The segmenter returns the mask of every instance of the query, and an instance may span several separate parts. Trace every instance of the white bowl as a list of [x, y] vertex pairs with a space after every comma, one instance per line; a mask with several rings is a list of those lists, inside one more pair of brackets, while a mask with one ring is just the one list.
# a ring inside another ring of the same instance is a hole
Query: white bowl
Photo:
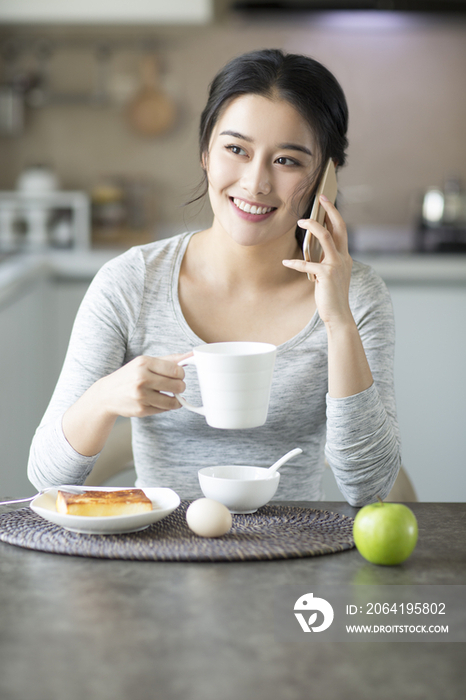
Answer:
[[268, 477], [268, 469], [249, 466], [213, 466], [199, 470], [198, 475], [201, 489], [205, 497], [218, 501], [223, 504], [233, 513], [239, 514], [252, 513], [270, 501], [276, 493], [280, 479], [280, 475], [277, 471], [272, 477]]

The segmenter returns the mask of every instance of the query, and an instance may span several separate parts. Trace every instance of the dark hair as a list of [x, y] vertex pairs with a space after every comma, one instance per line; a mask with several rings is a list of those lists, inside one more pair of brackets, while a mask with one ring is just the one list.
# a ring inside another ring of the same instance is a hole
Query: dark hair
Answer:
[[[332, 158], [339, 167], [343, 166], [346, 160], [348, 117], [347, 103], [341, 86], [329, 70], [312, 58], [302, 55], [285, 53], [277, 49], [264, 49], [247, 53], [234, 58], [216, 75], [210, 86], [208, 100], [200, 118], [199, 141], [201, 159], [207, 153], [212, 132], [222, 112], [233, 99], [242, 95], [255, 94], [270, 97], [276, 96], [287, 101], [297, 110], [313, 131], [319, 148], [320, 158], [317, 171], [313, 173], [303, 195], [308, 197], [304, 217], [309, 216], [318, 180], [328, 158]], [[302, 230], [297, 228], [297, 238], [301, 242]], [[207, 193], [207, 183], [205, 178], [205, 190], [194, 201]], [[308, 191], [312, 183], [316, 183], [313, 192]]]

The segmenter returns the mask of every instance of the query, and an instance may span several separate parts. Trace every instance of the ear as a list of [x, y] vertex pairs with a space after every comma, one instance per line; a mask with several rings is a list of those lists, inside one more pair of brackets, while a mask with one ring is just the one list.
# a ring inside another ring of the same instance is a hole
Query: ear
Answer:
[[208, 158], [208, 152], [206, 151], [204, 151], [201, 156], [201, 166], [203, 170], [207, 170]]

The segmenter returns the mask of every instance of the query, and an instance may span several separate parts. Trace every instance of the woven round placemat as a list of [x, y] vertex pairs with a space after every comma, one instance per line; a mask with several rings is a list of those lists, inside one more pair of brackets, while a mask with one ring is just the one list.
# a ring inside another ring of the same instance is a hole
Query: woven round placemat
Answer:
[[282, 559], [306, 557], [339, 552], [353, 547], [352, 526], [354, 521], [351, 517], [331, 512], [295, 506], [268, 505], [249, 515], [234, 515], [232, 528], [229, 533], [219, 538], [200, 538], [187, 527], [185, 513], [190, 501], [182, 501], [179, 507], [164, 519], [139, 532], [106, 536], [80, 534], [68, 531], [46, 520], [28, 508], [23, 508], [0, 515], [0, 540], [20, 547], [52, 553], [112, 559], [167, 561], [234, 561]]

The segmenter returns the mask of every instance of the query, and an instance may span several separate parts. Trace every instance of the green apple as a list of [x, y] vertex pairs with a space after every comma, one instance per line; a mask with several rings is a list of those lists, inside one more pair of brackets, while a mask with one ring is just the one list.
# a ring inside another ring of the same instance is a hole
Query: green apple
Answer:
[[385, 503], [379, 498], [378, 502], [363, 507], [356, 515], [353, 526], [353, 535], [356, 546], [361, 555], [371, 563], [383, 565], [394, 565], [399, 564], [408, 558], [415, 548], [418, 535], [417, 521], [411, 509], [402, 504], [392, 503]]

